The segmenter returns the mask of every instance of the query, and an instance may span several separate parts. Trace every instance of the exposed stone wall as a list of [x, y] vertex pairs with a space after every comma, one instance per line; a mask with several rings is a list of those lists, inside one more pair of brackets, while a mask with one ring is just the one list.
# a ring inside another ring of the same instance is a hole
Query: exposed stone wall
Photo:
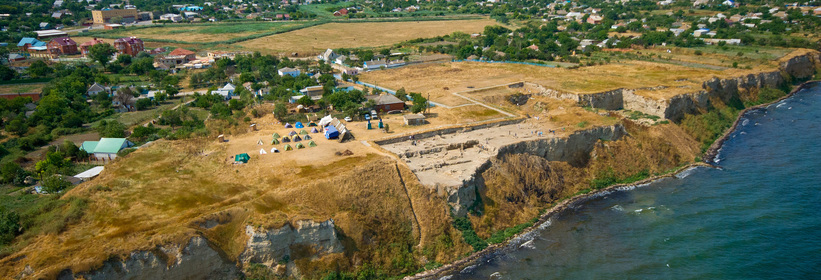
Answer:
[[102, 267], [93, 271], [74, 275], [69, 271], [64, 271], [59, 278], [64, 279], [84, 278], [90, 280], [129, 279], [241, 279], [240, 271], [238, 267], [221, 255], [219, 251], [211, 247], [205, 238], [197, 236], [190, 239], [188, 243], [183, 245], [173, 244], [160, 247], [156, 250], [132, 252], [125, 260], [113, 259], [105, 262]]
[[246, 250], [240, 255], [240, 260], [245, 263], [254, 263], [275, 264], [285, 256], [292, 256], [291, 248], [295, 245], [308, 246], [313, 248], [317, 255], [322, 255], [332, 253], [338, 253], [343, 251], [343, 247], [341, 243], [338, 239], [333, 220], [331, 219], [323, 222], [315, 222], [308, 220], [297, 221], [295, 225], [287, 224], [280, 228], [267, 230], [250, 226], [246, 226], [246, 233], [249, 238], [246, 245]]
[[[460, 132], [464, 132], [491, 127], [503, 126], [521, 123], [526, 119], [522, 118], [519, 118], [517, 119], [507, 120], [496, 122], [487, 123], [463, 127], [457, 127], [440, 129], [413, 134], [414, 139], [421, 139]], [[410, 140], [407, 135], [402, 135], [404, 136], [393, 137], [385, 139], [374, 141], [377, 145], [387, 145]]]

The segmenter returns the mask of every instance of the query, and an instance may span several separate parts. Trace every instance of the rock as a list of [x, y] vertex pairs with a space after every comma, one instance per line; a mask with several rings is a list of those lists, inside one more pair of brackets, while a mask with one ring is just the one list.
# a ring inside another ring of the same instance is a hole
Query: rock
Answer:
[[333, 220], [330, 219], [323, 222], [315, 222], [308, 220], [297, 221], [295, 225], [287, 224], [280, 228], [268, 230], [251, 226], [246, 226], [246, 233], [249, 238], [247, 242], [245, 251], [240, 256], [240, 260], [244, 263], [255, 263], [272, 264], [276, 263], [285, 256], [292, 257], [291, 246], [299, 245], [311, 247], [317, 255], [343, 252], [343, 247], [341, 243], [338, 239]]

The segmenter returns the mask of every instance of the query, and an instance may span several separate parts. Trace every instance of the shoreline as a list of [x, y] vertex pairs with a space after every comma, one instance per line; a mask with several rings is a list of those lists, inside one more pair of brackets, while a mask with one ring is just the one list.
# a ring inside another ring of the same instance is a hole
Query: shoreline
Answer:
[[718, 138], [704, 154], [704, 159], [700, 162], [694, 162], [681, 167], [672, 172], [665, 174], [630, 183], [613, 185], [569, 198], [548, 209], [544, 214], [540, 215], [538, 221], [518, 234], [501, 243], [493, 244], [482, 250], [438, 268], [421, 272], [416, 274], [404, 277], [405, 280], [432, 279], [453, 275], [465, 271], [469, 272], [481, 262], [485, 262], [494, 258], [499, 255], [513, 251], [526, 241], [526, 239], [536, 231], [550, 225], [550, 220], [557, 214], [571, 207], [595, 198], [612, 193], [620, 188], [633, 187], [652, 183], [662, 179], [673, 177], [686, 171], [700, 167], [716, 168], [714, 160], [723, 145], [729, 137], [737, 128], [743, 116], [751, 111], [760, 109], [782, 101], [792, 96], [799, 91], [821, 81], [815, 80], [810, 80], [802, 83], [784, 96], [774, 101], [746, 108], [740, 112], [732, 126], [726, 130], [722, 136]]

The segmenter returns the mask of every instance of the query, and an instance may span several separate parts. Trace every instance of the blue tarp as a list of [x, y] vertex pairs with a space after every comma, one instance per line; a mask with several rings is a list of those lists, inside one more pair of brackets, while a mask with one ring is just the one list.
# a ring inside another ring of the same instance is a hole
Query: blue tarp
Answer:
[[296, 122], [295, 127], [296, 128], [304, 128], [304, 125], [300, 122]]
[[339, 137], [339, 132], [336, 128], [332, 126], [328, 126], [327, 128], [326, 126], [325, 135], [326, 139], [333, 139]]

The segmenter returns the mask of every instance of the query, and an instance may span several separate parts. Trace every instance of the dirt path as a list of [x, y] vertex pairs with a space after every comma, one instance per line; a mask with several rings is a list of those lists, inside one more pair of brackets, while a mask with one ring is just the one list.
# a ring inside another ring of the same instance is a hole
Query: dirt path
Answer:
[[399, 177], [400, 182], [404, 189], [406, 195], [408, 199], [409, 206], [410, 206], [414, 221], [413, 226], [412, 226], [415, 232], [416, 237], [417, 241], [417, 245], [421, 245], [421, 231], [419, 221], [416, 214], [414, 209], [413, 202], [410, 196], [409, 191], [405, 183], [400, 170], [397, 163], [395, 163], [395, 167]]

